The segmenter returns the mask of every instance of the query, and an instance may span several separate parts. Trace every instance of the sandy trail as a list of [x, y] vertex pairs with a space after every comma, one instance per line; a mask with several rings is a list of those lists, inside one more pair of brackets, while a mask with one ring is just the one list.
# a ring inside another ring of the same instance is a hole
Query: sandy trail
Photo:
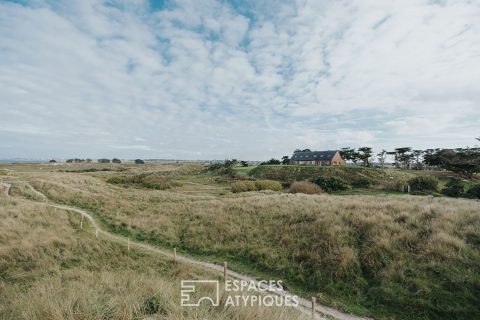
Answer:
[[[92, 215], [87, 211], [82, 209], [64, 205], [46, 203], [48, 206], [63, 210], [75, 212], [81, 215], [90, 222], [96, 233], [100, 236], [114, 240], [121, 243], [128, 244], [132, 247], [136, 247], [148, 252], [160, 255], [169, 258], [173, 258], [173, 253], [147, 244], [130, 240], [126, 237], [117, 235], [102, 229], [97, 223]], [[317, 303], [315, 319], [322, 320], [332, 319], [345, 320], [365, 320], [370, 318], [359, 317], [345, 313], [336, 309]], [[224, 270], [223, 266], [195, 259], [177, 254], [176, 259], [177, 261], [221, 273], [223, 274]], [[254, 282], [257, 287], [268, 289], [253, 277], [232, 270], [228, 270], [228, 276], [234, 279]], [[299, 305], [295, 308], [303, 313], [310, 316], [312, 315], [311, 301], [298, 296]], [[287, 291], [273, 291], [267, 290], [269, 293], [280, 296], [292, 295]], [[32, 186], [28, 184], [32, 191], [47, 201], [47, 197]]]

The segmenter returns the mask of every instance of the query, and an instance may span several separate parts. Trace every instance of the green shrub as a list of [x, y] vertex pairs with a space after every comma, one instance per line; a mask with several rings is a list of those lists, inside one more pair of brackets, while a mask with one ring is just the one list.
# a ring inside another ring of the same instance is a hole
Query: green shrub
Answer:
[[251, 191], [255, 191], [257, 190], [254, 181], [250, 181], [246, 180], [248, 181], [237, 181], [231, 184], [231, 190], [233, 193], [246, 192]]
[[0, 175], [7, 175], [7, 172], [3, 170], [0, 170]]
[[138, 181], [143, 187], [151, 189], [160, 190], [165, 190], [172, 187], [176, 185], [176, 184], [171, 181], [167, 178], [156, 174], [148, 174], [146, 175], [140, 175], [136, 176], [139, 181]]
[[472, 186], [471, 186], [467, 192], [468, 193], [466, 193], [468, 197], [473, 198], [480, 199], [480, 184], [476, 184]]
[[371, 179], [364, 177], [360, 177], [357, 179], [352, 181], [352, 187], [359, 188], [369, 188], [372, 184], [373, 183]]
[[255, 186], [257, 190], [266, 190], [279, 191], [283, 190], [282, 184], [280, 182], [272, 180], [259, 180], [255, 181]]
[[323, 192], [323, 190], [316, 184], [312, 183], [308, 181], [297, 181], [299, 182], [294, 182], [290, 187], [289, 193], [294, 193], [315, 194], [319, 194]]
[[149, 315], [156, 314], [159, 310], [161, 305], [160, 302], [157, 297], [153, 296], [146, 300], [144, 306], [144, 310], [145, 314]]
[[451, 178], [442, 191], [443, 194], [452, 197], [459, 197], [463, 195], [464, 191], [464, 186], [461, 180], [456, 178]]
[[437, 191], [439, 182], [437, 178], [433, 176], [417, 176], [407, 181], [411, 188], [411, 192], [414, 193], [418, 194], [422, 194], [426, 192], [435, 192]]
[[165, 177], [157, 174], [151, 173], [143, 173], [145, 174], [140, 174], [132, 176], [115, 176], [108, 179], [107, 182], [113, 184], [122, 184], [135, 185], [146, 188], [151, 189], [160, 190], [164, 190], [175, 186], [178, 184]]
[[125, 184], [126, 182], [126, 178], [122, 176], [115, 176], [108, 179], [107, 180], [108, 183], [115, 184]]
[[434, 197], [442, 197], [442, 194], [435, 192], [433, 192], [432, 195]]
[[339, 191], [346, 190], [350, 187], [349, 186], [343, 179], [336, 177], [320, 177], [315, 180], [315, 182], [321, 189], [326, 191], [327, 192]]

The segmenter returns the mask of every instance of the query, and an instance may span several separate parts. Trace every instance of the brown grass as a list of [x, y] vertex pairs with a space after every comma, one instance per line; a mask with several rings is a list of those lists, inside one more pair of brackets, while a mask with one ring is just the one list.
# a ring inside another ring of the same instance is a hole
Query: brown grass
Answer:
[[295, 194], [295, 193], [314, 194], [319, 194], [323, 192], [321, 188], [316, 184], [306, 181], [295, 181], [290, 187], [289, 192]]
[[[377, 317], [410, 319], [422, 314], [426, 318], [473, 318], [479, 311], [480, 301], [476, 291], [479, 280], [480, 206], [479, 201], [431, 197], [378, 195], [374, 196], [336, 196], [321, 194], [315, 197], [299, 194], [253, 192], [237, 194], [225, 193], [225, 185], [218, 185], [208, 176], [197, 175], [185, 176], [179, 175], [178, 179], [195, 181], [196, 185], [187, 185], [167, 191], [148, 191], [132, 188], [122, 188], [107, 184], [98, 175], [54, 173], [23, 175], [52, 200], [76, 205], [94, 211], [111, 230], [128, 234], [141, 240], [169, 247], [175, 246], [191, 253], [221, 259], [228, 258], [234, 268], [253, 268], [286, 280], [289, 286], [317, 296], [320, 301], [362, 314], [370, 314]], [[197, 188], [198, 192], [184, 192], [186, 187]]]
[[[181, 279], [218, 279], [217, 275], [134, 250], [127, 251], [125, 247], [118, 244], [96, 239], [91, 232], [87, 232], [87, 224], [84, 230], [79, 229], [80, 217], [64, 211], [45, 207], [41, 204], [17, 198], [7, 198], [0, 195], [0, 279], [0, 319], [123, 319], [214, 319], [218, 320], [231, 319], [299, 319], [298, 313], [292, 310], [276, 308], [213, 308], [206, 306], [198, 308], [181, 308], [180, 303], [180, 293], [179, 284]], [[205, 293], [205, 288], [199, 294]]]

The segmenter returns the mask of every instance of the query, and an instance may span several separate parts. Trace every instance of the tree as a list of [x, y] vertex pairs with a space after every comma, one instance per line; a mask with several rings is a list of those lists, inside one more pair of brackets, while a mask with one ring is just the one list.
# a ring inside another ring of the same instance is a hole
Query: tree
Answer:
[[425, 152], [422, 150], [413, 150], [412, 154], [412, 158], [415, 160], [415, 169], [419, 169], [419, 170], [423, 168], [423, 165], [421, 159], [420, 159]]
[[271, 159], [265, 162], [260, 163], [260, 165], [277, 165], [281, 164], [281, 161], [277, 159], [271, 158]]
[[88, 158], [86, 160], [87, 164], [88, 163], [92, 162], [92, 159]]
[[345, 147], [347, 148], [343, 148], [340, 150], [340, 154], [344, 160], [349, 161], [351, 161], [355, 163], [358, 161], [358, 153], [353, 148]]
[[68, 159], [67, 158], [66, 163], [73, 163], [73, 159]]
[[282, 164], [284, 165], [288, 165], [289, 163], [289, 156], [283, 156], [282, 159]]
[[134, 160], [135, 164], [145, 164], [144, 160], [140, 159], [136, 159]]
[[302, 150], [302, 152], [311, 152], [311, 150], [307, 148], [307, 149]]
[[231, 159], [233, 160], [226, 159], [224, 162], [224, 166], [228, 168], [231, 168], [237, 165], [238, 164], [238, 160], [236, 159]]
[[424, 158], [424, 163], [431, 166], [436, 166], [459, 174], [469, 178], [473, 177], [473, 175], [480, 172], [480, 150], [476, 149], [438, 149], [434, 153], [425, 155]]
[[56, 160], [53, 159], [48, 162], [50, 163], [56, 163]]
[[110, 163], [110, 159], [102, 158], [100, 159], [98, 159], [98, 163]]
[[249, 165], [247, 161], [242, 160], [241, 162], [240, 160], [240, 165], [243, 167], [248, 167]]
[[399, 148], [396, 148], [395, 151], [397, 156], [396, 158], [399, 163], [401, 163], [403, 168], [406, 169], [410, 168], [410, 164], [413, 156], [410, 152], [411, 152], [411, 148], [409, 147], [403, 147]]
[[358, 154], [358, 158], [363, 161], [363, 166], [370, 167], [371, 165], [369, 160], [372, 155], [372, 148], [370, 147], [362, 147], [358, 149], [359, 153]]
[[121, 160], [117, 158], [113, 158], [112, 161], [112, 163], [121, 163]]
[[380, 164], [382, 169], [386, 168], [385, 167], [385, 163], [387, 155], [387, 151], [383, 149], [380, 153], [377, 154], [377, 158]]

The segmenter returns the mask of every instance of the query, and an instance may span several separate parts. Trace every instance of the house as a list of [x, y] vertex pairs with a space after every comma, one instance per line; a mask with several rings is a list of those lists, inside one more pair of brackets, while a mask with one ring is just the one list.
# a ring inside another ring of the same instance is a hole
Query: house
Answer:
[[294, 152], [290, 160], [290, 164], [310, 165], [325, 166], [345, 166], [346, 162], [341, 156], [339, 150], [332, 150], [328, 151], [322, 151], [298, 152]]

